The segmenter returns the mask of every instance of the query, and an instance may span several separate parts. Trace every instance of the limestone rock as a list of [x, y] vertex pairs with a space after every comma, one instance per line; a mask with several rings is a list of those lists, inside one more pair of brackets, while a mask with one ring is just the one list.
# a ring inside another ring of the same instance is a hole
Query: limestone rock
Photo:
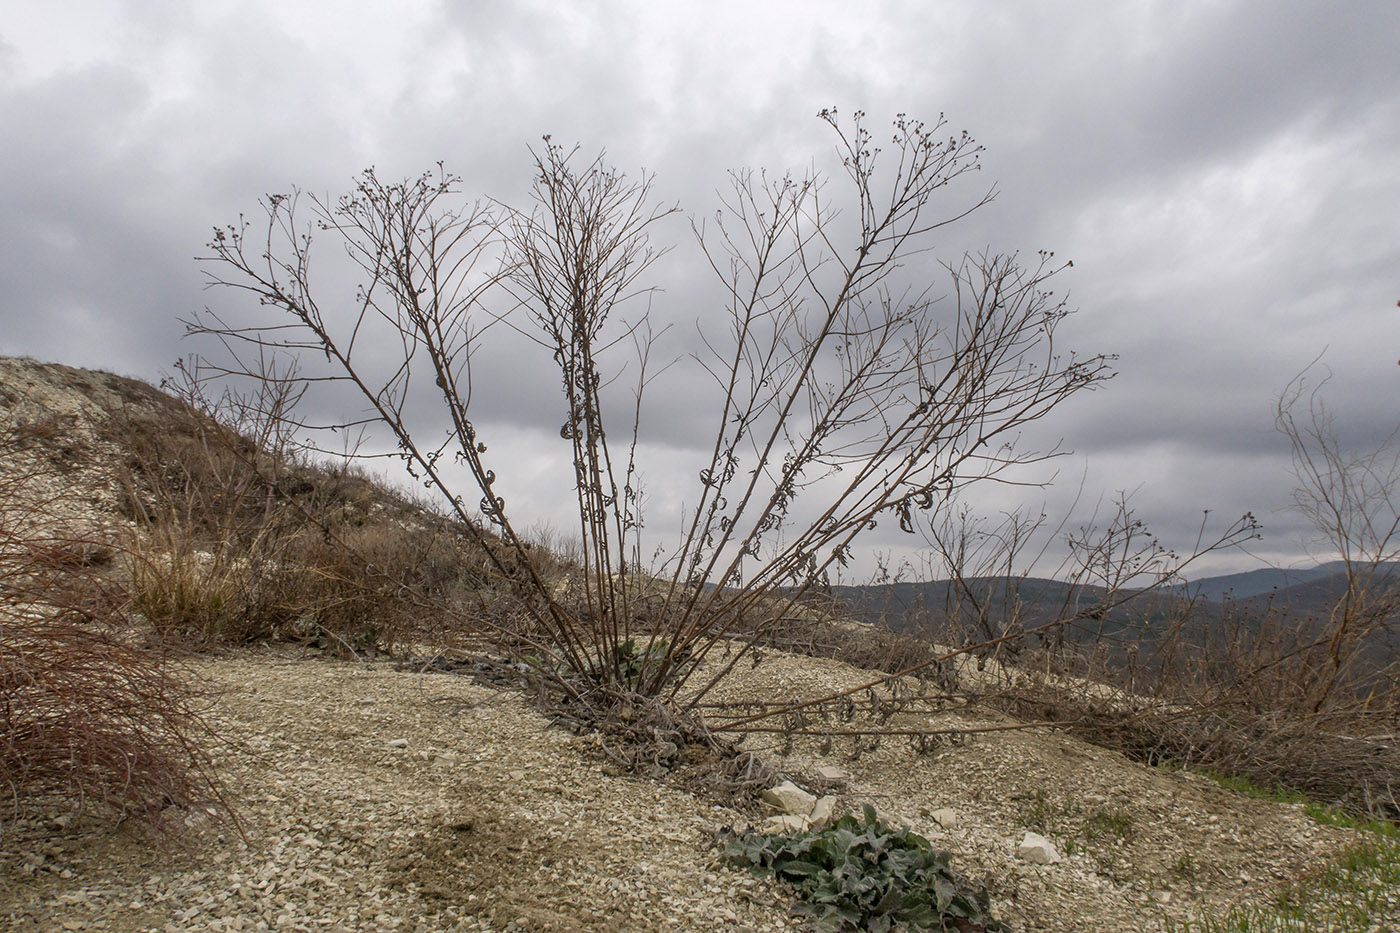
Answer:
[[837, 818], [836, 798], [831, 796], [823, 796], [816, 801], [810, 813], [810, 819], [813, 829], [818, 830], [824, 829]]
[[849, 774], [841, 768], [824, 764], [816, 769], [817, 776], [822, 780], [838, 783], [843, 783], [849, 780]]
[[816, 797], [789, 781], [764, 791], [760, 796], [763, 801], [779, 809], [782, 813], [803, 816], [810, 814], [817, 801]]
[[1048, 865], [1060, 862], [1062, 858], [1051, 842], [1041, 835], [1029, 831], [1024, 834], [1023, 839], [1017, 848], [1017, 856], [1035, 864]]
[[940, 827], [947, 830], [952, 830], [958, 828], [962, 823], [962, 819], [961, 815], [957, 810], [950, 808], [940, 808], [930, 813], [930, 818]]

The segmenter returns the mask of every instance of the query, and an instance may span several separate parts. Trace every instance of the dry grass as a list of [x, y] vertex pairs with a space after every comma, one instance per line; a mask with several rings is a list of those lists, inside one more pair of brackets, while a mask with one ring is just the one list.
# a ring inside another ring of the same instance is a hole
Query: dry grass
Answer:
[[121, 471], [122, 505], [141, 531], [132, 537], [125, 562], [134, 607], [163, 639], [197, 646], [273, 639], [312, 642], [347, 654], [390, 649], [399, 641], [439, 631], [487, 582], [467, 536], [425, 507], [391, 492], [351, 466], [321, 467], [291, 454], [263, 451], [252, 438], [170, 399], [171, 404], [126, 412], [108, 429], [129, 456]]
[[212, 738], [196, 707], [197, 695], [168, 660], [121, 637], [121, 591], [100, 573], [117, 551], [104, 535], [54, 526], [51, 514], [65, 511], [60, 501], [35, 495], [36, 484], [54, 467], [44, 457], [26, 457], [22, 449], [36, 438], [29, 430], [0, 431], [0, 453], [7, 468], [0, 472], [0, 711], [0, 783], [5, 817], [16, 818], [58, 807], [137, 820], [158, 835], [169, 836], [189, 809], [221, 810], [220, 793], [200, 743]]

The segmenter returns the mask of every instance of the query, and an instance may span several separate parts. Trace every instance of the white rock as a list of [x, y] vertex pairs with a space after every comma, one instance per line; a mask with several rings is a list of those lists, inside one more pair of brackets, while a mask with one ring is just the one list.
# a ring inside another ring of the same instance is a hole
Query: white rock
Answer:
[[1029, 831], [1024, 834], [1023, 839], [1017, 848], [1017, 857], [1036, 864], [1047, 865], [1057, 863], [1062, 860], [1060, 855], [1050, 841], [1041, 835]]
[[409, 745], [409, 741], [405, 738], [399, 738], [388, 741], [387, 745], [392, 748], [407, 748]]
[[817, 767], [816, 772], [819, 778], [826, 781], [837, 782], [844, 782], [849, 780], [849, 773], [838, 767], [825, 765]]
[[950, 808], [941, 808], [934, 811], [929, 817], [942, 828], [950, 830], [958, 828], [962, 822], [961, 814], [957, 810]]
[[761, 793], [762, 800], [786, 814], [805, 816], [811, 813], [818, 798], [789, 781], [780, 784]]
[[813, 829], [820, 830], [825, 828], [837, 818], [836, 806], [837, 802], [836, 798], [831, 796], [823, 796], [817, 800], [810, 812], [809, 816]]

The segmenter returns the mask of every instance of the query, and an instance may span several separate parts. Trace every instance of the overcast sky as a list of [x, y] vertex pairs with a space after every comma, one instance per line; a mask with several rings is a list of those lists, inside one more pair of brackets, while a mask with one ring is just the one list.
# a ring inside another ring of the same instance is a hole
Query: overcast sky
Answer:
[[[1266, 527], [1254, 554], [1285, 565], [1305, 559], [1301, 526], [1289, 512], [1289, 447], [1273, 428], [1273, 403], [1290, 379], [1320, 356], [1334, 375], [1325, 395], [1350, 445], [1375, 445], [1400, 423], [1400, 46], [1400, 4], [1229, 2], [912, 2], [418, 2], [165, 0], [5, 2], [0, 40], [0, 351], [155, 379], [179, 356], [196, 350], [175, 321], [208, 304], [232, 309], [231, 297], [205, 292], [196, 262], [210, 231], [293, 185], [334, 197], [370, 164], [385, 178], [416, 174], [443, 159], [470, 193], [522, 202], [530, 179], [528, 147], [545, 135], [607, 154], [621, 169], [656, 172], [658, 194], [697, 216], [713, 211], [728, 168], [804, 169], [830, 160], [832, 135], [814, 116], [820, 108], [864, 109], [876, 125], [901, 112], [969, 131], [986, 147], [975, 188], [997, 185], [996, 201], [939, 239], [941, 259], [965, 250], [1050, 250], [1075, 262], [1064, 281], [1079, 312], [1060, 338], [1082, 352], [1118, 354], [1117, 377], [1099, 392], [1071, 400], [1042, 428], [1074, 450], [1049, 490], [988, 490], [978, 504], [992, 511], [1022, 502], [1058, 513], [1082, 488], [1081, 505], [1131, 490], [1139, 513], [1172, 546], [1189, 549], [1203, 509], [1227, 519], [1251, 509]], [[545, 372], [529, 385], [481, 395], [482, 416], [514, 463], [505, 493], [526, 522], [553, 519], [569, 495], [553, 383]], [[683, 219], [662, 231], [678, 248], [663, 261], [658, 312], [680, 321], [704, 316], [698, 256]], [[683, 495], [689, 440], [653, 417], [651, 482], [663, 522]], [[1239, 555], [1211, 563], [1213, 571], [1250, 565]]]

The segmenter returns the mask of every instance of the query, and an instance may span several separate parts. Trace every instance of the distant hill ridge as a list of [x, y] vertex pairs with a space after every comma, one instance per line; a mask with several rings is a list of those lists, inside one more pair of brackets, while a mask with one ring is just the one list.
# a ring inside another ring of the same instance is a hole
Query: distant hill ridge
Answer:
[[[1293, 568], [1268, 568], [1232, 574], [1215, 576], [1189, 582], [1178, 590], [1185, 594], [1215, 602], [1230, 598], [1238, 600], [1277, 592], [1281, 595], [1300, 587], [1311, 588], [1330, 578], [1345, 578], [1345, 561], [1335, 560], [1311, 567]], [[1400, 570], [1400, 562], [1382, 565], [1388, 575]]]
[[[1270, 605], [1297, 615], [1326, 614], [1346, 591], [1348, 585], [1345, 562], [1332, 560], [1309, 568], [1271, 568], [1207, 577], [1163, 589], [1153, 598], [1160, 607], [1160, 601], [1191, 600], [1199, 611], [1229, 603], [1246, 612], [1262, 612]], [[964, 582], [992, 618], [999, 621], [1017, 614], [1027, 627], [1051, 622], [1080, 610], [1093, 609], [1107, 594], [1103, 587], [1088, 585], [1075, 586], [1047, 577], [970, 577]], [[965, 612], [970, 600], [951, 580], [936, 580], [833, 587], [833, 595], [848, 606], [852, 613], [870, 622], [880, 621], [898, 630], [914, 629], [960, 602]], [[1400, 561], [1379, 565], [1379, 579], [1390, 582], [1400, 579]]]

